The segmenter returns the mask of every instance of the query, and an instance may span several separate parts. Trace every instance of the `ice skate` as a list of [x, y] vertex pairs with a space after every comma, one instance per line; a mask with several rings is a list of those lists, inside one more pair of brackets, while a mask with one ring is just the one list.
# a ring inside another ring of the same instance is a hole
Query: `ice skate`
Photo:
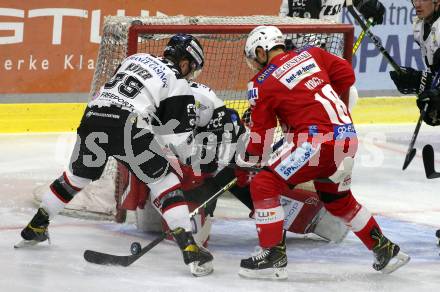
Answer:
[[283, 238], [283, 241], [276, 246], [271, 248], [262, 249], [259, 253], [246, 259], [242, 259], [240, 265], [239, 275], [246, 278], [271, 279], [278, 280], [287, 279], [288, 276], [287, 271], [287, 263], [286, 246]]
[[21, 235], [23, 239], [18, 243], [14, 245], [14, 248], [19, 248], [31, 246], [35, 245], [46, 240], [50, 243], [49, 232], [48, 234], [49, 216], [43, 208], [39, 208], [37, 212], [32, 219], [28, 225], [21, 231]]
[[376, 240], [377, 242], [373, 249], [375, 260], [373, 264], [374, 269], [383, 273], [388, 274], [393, 272], [409, 262], [410, 258], [408, 255], [400, 251], [400, 247], [392, 242], [388, 239], [377, 229], [372, 229], [371, 234], [372, 238]]
[[191, 272], [195, 277], [205, 276], [213, 272], [213, 267], [212, 263], [213, 257], [210, 252], [206, 249], [197, 245], [195, 242], [191, 232], [187, 232], [182, 228], [180, 227], [173, 230], [172, 234], [176, 241], [182, 251], [184, 263], [189, 266]]

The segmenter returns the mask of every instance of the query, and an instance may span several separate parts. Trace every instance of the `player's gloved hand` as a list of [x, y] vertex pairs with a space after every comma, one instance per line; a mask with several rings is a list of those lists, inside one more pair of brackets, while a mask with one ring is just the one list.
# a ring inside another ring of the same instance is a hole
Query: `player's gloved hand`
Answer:
[[422, 76], [422, 71], [418, 71], [412, 68], [408, 67], [401, 67], [402, 71], [401, 72], [393, 71], [389, 72], [391, 78], [395, 84], [399, 92], [403, 94], [415, 94], [419, 90]]
[[237, 178], [237, 186], [241, 188], [245, 187], [249, 185], [253, 178], [258, 172], [253, 170], [249, 170], [241, 168], [236, 168], [235, 171], [235, 175]]
[[434, 126], [440, 125], [440, 89], [429, 89], [431, 90], [426, 90], [421, 93], [416, 101], [419, 109], [423, 110], [427, 104], [428, 105], [426, 113], [424, 117], [424, 121], [429, 125]]
[[377, 0], [353, 0], [353, 3], [357, 10], [367, 19], [373, 18], [374, 24], [382, 24], [385, 11], [385, 8], [382, 3]]

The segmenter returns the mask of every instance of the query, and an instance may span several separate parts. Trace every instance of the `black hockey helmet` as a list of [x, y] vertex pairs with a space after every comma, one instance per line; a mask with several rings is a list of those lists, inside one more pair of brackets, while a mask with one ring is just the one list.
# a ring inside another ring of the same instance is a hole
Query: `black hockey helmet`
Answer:
[[200, 43], [194, 36], [188, 34], [180, 33], [173, 36], [169, 41], [166, 46], [163, 54], [165, 58], [169, 59], [175, 63], [177, 63], [183, 59], [189, 59], [192, 70], [201, 70], [204, 64], [204, 54], [203, 49]]

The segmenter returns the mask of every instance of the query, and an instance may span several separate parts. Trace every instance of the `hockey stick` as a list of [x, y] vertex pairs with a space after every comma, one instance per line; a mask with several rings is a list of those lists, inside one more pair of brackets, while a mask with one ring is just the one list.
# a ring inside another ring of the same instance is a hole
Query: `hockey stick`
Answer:
[[125, 256], [121, 256], [109, 254], [91, 250], [86, 250], [84, 253], [84, 259], [88, 262], [101, 265], [117, 265], [126, 267], [130, 265], [137, 260], [146, 253], [162, 241], [168, 236], [168, 233], [162, 233], [155, 239], [146, 246], [141, 249], [139, 253]]
[[[166, 238], [170, 233], [169, 231], [162, 233], [156, 238], [146, 246], [140, 249], [140, 251], [134, 254], [123, 256], [114, 255], [91, 250], [86, 250], [84, 253], [84, 259], [88, 262], [101, 265], [115, 265], [122, 266], [126, 267], [130, 265], [141, 257]], [[237, 178], [235, 177], [226, 185], [218, 191], [198, 207], [194, 211], [189, 214], [190, 218], [191, 218], [200, 212], [200, 210], [213, 200], [217, 198], [221, 195], [226, 191], [235, 185]], [[132, 248], [134, 244], [138, 245], [138, 243], [132, 243]]]
[[[355, 44], [354, 43], [352, 54], [354, 55], [357, 51], [360, 46], [361, 43], [366, 33], [363, 29], [359, 36]], [[373, 23], [374, 22], [370, 19], [369, 18], [366, 25], [368, 29], [370, 28]]]
[[366, 34], [367, 34], [374, 44], [379, 50], [393, 68], [396, 71], [400, 74], [403, 72], [401, 68], [394, 60], [389, 54], [387, 50], [383, 47], [381, 42], [379, 38], [374, 35], [370, 30], [369, 28], [357, 13], [354, 9], [352, 5], [348, 6], [348, 10], [358, 23]]
[[426, 177], [429, 179], [439, 178], [440, 176], [440, 172], [436, 172], [434, 162], [435, 162], [434, 157], [434, 151], [433, 146], [429, 144], [424, 146], [422, 153]]
[[230, 182], [223, 187], [208, 199], [198, 207], [195, 209], [189, 214], [190, 218], [194, 217], [195, 215], [199, 213], [201, 209], [205, 208], [210, 202], [216, 199], [225, 192], [235, 185], [237, 181], [237, 177], [234, 177]]
[[411, 162], [414, 157], [416, 153], [416, 149], [414, 147], [415, 142], [419, 132], [422, 122], [427, 110], [428, 105], [427, 103], [422, 111], [421, 110], [420, 116], [413, 134], [407, 151], [402, 169], [403, 170], [405, 170]]

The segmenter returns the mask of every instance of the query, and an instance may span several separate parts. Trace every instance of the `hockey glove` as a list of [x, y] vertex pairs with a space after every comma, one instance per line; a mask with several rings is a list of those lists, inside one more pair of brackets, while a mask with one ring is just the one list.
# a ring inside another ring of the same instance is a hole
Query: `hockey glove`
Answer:
[[[421, 84], [422, 75], [422, 71], [418, 71], [412, 68], [408, 67], [401, 67], [402, 72], [392, 71], [389, 72], [391, 78], [395, 84], [399, 92], [403, 94], [414, 94], [419, 92]], [[426, 85], [426, 79], [425, 82]]]
[[429, 125], [434, 126], [440, 125], [440, 89], [431, 89], [422, 92], [418, 97], [417, 102], [417, 107], [422, 111], [427, 103], [428, 105], [427, 111], [424, 117], [425, 123]]
[[385, 7], [382, 4], [382, 3], [377, 0], [353, 0], [353, 3], [356, 8], [365, 18], [366, 19], [373, 18], [374, 24], [382, 24], [383, 22], [384, 15], [385, 11]]

